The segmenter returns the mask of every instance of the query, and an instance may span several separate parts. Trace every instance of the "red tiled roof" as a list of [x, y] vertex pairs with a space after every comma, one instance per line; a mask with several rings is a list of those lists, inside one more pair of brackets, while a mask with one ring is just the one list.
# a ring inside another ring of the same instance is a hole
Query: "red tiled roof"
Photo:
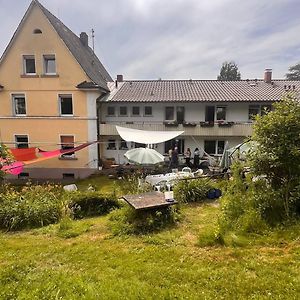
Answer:
[[111, 94], [107, 101], [116, 102], [177, 102], [188, 101], [186, 102], [211, 101], [229, 101], [233, 102], [238, 101], [278, 101], [288, 92], [292, 93], [299, 97], [300, 87], [300, 81], [274, 80], [270, 83], [266, 83], [262, 80], [219, 81], [215, 80], [150, 80], [146, 81], [125, 81], [119, 88], [119, 90]]

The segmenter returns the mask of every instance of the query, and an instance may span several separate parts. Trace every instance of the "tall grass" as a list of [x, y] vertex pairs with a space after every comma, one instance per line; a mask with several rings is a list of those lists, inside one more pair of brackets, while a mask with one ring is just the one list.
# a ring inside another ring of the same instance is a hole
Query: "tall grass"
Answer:
[[32, 227], [44, 226], [49, 224], [58, 222], [64, 213], [65, 204], [62, 195], [62, 191], [60, 186], [54, 185], [27, 185], [18, 191], [11, 187], [5, 187], [0, 195], [0, 228], [8, 230], [15, 230]]

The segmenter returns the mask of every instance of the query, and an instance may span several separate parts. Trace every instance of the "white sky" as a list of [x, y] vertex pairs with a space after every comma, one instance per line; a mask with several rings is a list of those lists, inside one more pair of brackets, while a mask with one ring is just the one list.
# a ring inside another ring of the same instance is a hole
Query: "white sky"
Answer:
[[[233, 0], [91, 0], [41, 0], [40, 2], [74, 32], [78, 34], [82, 31], [90, 32], [94, 27], [96, 37], [95, 41], [96, 53], [114, 79], [117, 74], [123, 74], [125, 79], [216, 79], [223, 61], [234, 60], [238, 65], [243, 79], [252, 78], [262, 78], [265, 68], [273, 68], [273, 78], [283, 78], [289, 67], [300, 61], [300, 0], [253, 0], [249, 1]], [[0, 18], [1, 22], [0, 31], [0, 53], [2, 54], [11, 37], [30, 3], [30, 0], [0, 0]]]

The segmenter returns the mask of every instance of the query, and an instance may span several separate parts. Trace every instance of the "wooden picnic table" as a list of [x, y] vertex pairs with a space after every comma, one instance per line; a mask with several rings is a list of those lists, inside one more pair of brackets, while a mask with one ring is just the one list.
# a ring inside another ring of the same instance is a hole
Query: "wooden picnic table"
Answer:
[[143, 194], [129, 195], [125, 195], [121, 197], [123, 199], [134, 208], [137, 210], [159, 208], [171, 205], [177, 204], [178, 202], [174, 200], [175, 201], [167, 201], [165, 198], [165, 194], [161, 192], [153, 191], [152, 192], [142, 193]]

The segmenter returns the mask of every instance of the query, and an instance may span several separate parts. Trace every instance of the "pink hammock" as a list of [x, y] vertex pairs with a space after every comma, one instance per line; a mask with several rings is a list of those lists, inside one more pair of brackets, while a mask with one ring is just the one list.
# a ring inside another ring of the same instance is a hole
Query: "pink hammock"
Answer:
[[61, 155], [70, 153], [78, 151], [83, 149], [93, 144], [98, 142], [96, 141], [92, 142], [91, 142], [83, 144], [73, 148], [67, 149], [61, 149], [50, 151], [44, 151], [40, 149], [39, 150], [39, 154], [43, 157], [39, 157], [31, 160], [25, 161], [16, 161], [6, 165], [2, 166], [1, 171], [3, 171], [9, 174], [15, 175], [19, 175], [23, 170], [24, 166], [50, 159]]

